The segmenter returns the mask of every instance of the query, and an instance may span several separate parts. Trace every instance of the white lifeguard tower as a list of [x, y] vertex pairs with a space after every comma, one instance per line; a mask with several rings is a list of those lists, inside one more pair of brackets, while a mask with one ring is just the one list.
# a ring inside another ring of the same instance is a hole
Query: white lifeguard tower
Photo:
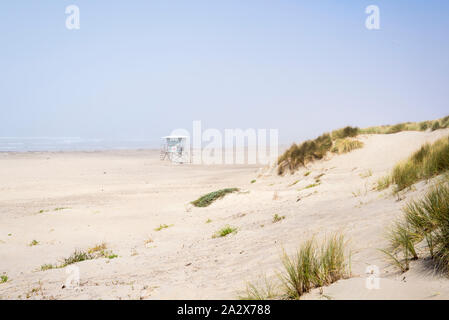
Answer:
[[161, 160], [169, 159], [171, 162], [180, 163], [189, 163], [190, 161], [189, 151], [187, 147], [187, 136], [176, 136], [173, 135], [162, 137], [163, 141], [161, 148], [160, 159]]

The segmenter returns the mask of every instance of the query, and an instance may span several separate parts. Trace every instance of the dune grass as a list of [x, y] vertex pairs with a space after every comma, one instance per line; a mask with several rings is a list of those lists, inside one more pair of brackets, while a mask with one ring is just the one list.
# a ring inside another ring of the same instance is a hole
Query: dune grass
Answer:
[[235, 227], [234, 227], [227, 225], [213, 234], [212, 238], [226, 237], [228, 235], [234, 233], [236, 233], [238, 229]]
[[[278, 174], [282, 175], [288, 170], [292, 172], [296, 171], [299, 167], [303, 167], [307, 164], [316, 160], [322, 159], [331, 148], [337, 144], [340, 146], [345, 145], [347, 150], [350, 147], [362, 147], [363, 145], [360, 141], [348, 138], [357, 136], [359, 129], [352, 127], [347, 127], [333, 131], [331, 134], [326, 133], [313, 140], [308, 140], [300, 144], [301, 145], [294, 144], [278, 158]], [[342, 147], [337, 147], [337, 152]]]
[[294, 144], [282, 155], [278, 159], [278, 174], [281, 175], [287, 171], [293, 172], [299, 168], [299, 167], [304, 166], [308, 163], [318, 159], [322, 159], [331, 148], [332, 146], [332, 139], [329, 133], [325, 133], [319, 137], [314, 140], [308, 140], [299, 145]]
[[281, 274], [281, 278], [285, 291], [287, 297], [291, 299], [298, 299], [304, 294], [315, 288], [329, 285], [338, 280], [349, 276], [350, 272], [349, 259], [346, 255], [345, 250], [344, 237], [340, 235], [334, 235], [319, 247], [313, 239], [305, 242], [293, 256], [289, 256], [285, 252], [282, 258], [282, 262], [284, 267], [284, 273]]
[[213, 192], [207, 194], [202, 196], [196, 200], [191, 202], [191, 204], [197, 207], [206, 207], [213, 203], [215, 201], [222, 198], [227, 194], [237, 192], [240, 190], [237, 188], [225, 188], [227, 189], [223, 189]]
[[[280, 286], [278, 287], [271, 283], [260, 286], [256, 284], [249, 284], [246, 291], [247, 299], [300, 299], [300, 297], [312, 289], [329, 285], [339, 280], [350, 276], [350, 255], [347, 251], [345, 243], [344, 236], [336, 234], [319, 244], [313, 239], [309, 240], [303, 243], [293, 256], [284, 252], [281, 258], [283, 268], [278, 275]], [[275, 294], [273, 288], [279, 288]]]
[[396, 184], [396, 191], [400, 191], [423, 179], [428, 179], [449, 170], [449, 136], [447, 136], [438, 140], [432, 144], [425, 144], [422, 147], [406, 160], [401, 162], [394, 167], [390, 177], [381, 184], [384, 188], [392, 184]]
[[29, 244], [29, 246], [35, 246], [39, 244], [40, 243], [36, 240], [32, 240]]
[[418, 259], [418, 255], [415, 246], [424, 241], [425, 254], [434, 262], [437, 269], [446, 273], [449, 275], [449, 177], [447, 174], [442, 180], [437, 182], [421, 199], [409, 202], [403, 209], [403, 218], [393, 226], [389, 233], [390, 246], [387, 250], [383, 250], [403, 272], [409, 270], [409, 260]]
[[391, 184], [391, 179], [389, 175], [387, 175], [378, 179], [377, 184], [376, 182], [375, 189], [378, 191], [380, 191], [388, 188]]
[[363, 147], [363, 143], [355, 138], [360, 134], [388, 134], [397, 133], [403, 131], [416, 131], [435, 130], [443, 128], [449, 128], [449, 116], [440, 119], [420, 122], [408, 122], [392, 125], [374, 126], [362, 129], [350, 126], [332, 131], [331, 134], [325, 133], [314, 140], [308, 140], [300, 144], [294, 144], [281, 155], [277, 161], [279, 175], [283, 175], [288, 171], [294, 173], [298, 168], [306, 166], [306, 164], [323, 158], [328, 151], [335, 150], [334, 152], [339, 153], [349, 152], [355, 149]]
[[263, 300], [276, 299], [279, 295], [279, 286], [275, 282], [271, 281], [265, 276], [263, 278], [255, 283], [248, 282], [246, 285], [246, 289], [243, 296], [239, 296], [239, 299], [244, 300]]
[[332, 131], [331, 135], [333, 140], [344, 139], [350, 137], [355, 137], [359, 134], [360, 130], [358, 127], [353, 127], [347, 126], [347, 127], [340, 129]]
[[6, 275], [0, 275], [0, 284], [5, 283], [8, 281], [8, 276]]
[[341, 139], [337, 139], [334, 143], [334, 145], [332, 149], [332, 152], [339, 154], [347, 153], [352, 151], [356, 149], [362, 148], [364, 146], [363, 142], [360, 141], [356, 139], [350, 138], [345, 138]]
[[405, 131], [424, 131], [429, 130], [433, 131], [442, 128], [449, 128], [449, 116], [440, 119], [418, 122], [408, 122], [392, 125], [374, 126], [358, 130], [360, 134], [391, 134], [400, 132]]

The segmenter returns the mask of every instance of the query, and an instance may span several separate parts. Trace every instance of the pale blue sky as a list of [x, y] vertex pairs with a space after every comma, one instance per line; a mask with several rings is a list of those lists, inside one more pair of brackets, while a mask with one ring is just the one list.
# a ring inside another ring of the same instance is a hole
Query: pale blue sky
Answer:
[[[354, 1], [233, 0], [219, 1], [174, 0], [118, 1], [82, 0], [42, 0], [38, 1], [1, 1], [0, 9], [0, 136], [34, 136], [124, 139], [157, 139], [176, 128], [190, 129], [193, 120], [201, 120], [204, 128], [278, 128], [281, 142], [311, 138], [325, 131], [348, 125], [366, 126], [437, 118], [449, 114], [449, 1], [388, 0]], [[80, 7], [81, 30], [72, 31], [65, 29], [65, 7], [71, 3]], [[372, 3], [380, 7], [381, 30], [370, 31], [365, 28], [365, 8]]]

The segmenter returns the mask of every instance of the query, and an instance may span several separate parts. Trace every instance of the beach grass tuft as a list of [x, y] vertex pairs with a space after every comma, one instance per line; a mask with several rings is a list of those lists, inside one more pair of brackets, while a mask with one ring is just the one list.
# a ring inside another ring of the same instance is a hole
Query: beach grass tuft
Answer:
[[7, 282], [9, 278], [8, 277], [7, 275], [3, 274], [4, 275], [0, 275], [0, 284], [5, 283]]
[[257, 282], [247, 282], [245, 291], [243, 296], [239, 296], [239, 299], [244, 300], [265, 300], [274, 299], [279, 296], [279, 286], [275, 282], [270, 280], [265, 276]]
[[334, 145], [332, 149], [332, 152], [339, 154], [347, 153], [352, 151], [356, 149], [362, 148], [364, 144], [360, 141], [356, 139], [350, 138], [345, 138], [343, 139], [337, 139], [334, 143]]
[[235, 227], [234, 227], [227, 225], [219, 230], [215, 233], [213, 234], [212, 238], [226, 237], [228, 235], [234, 233], [236, 233], [238, 229]]
[[278, 274], [279, 285], [265, 279], [262, 283], [247, 283], [245, 299], [254, 300], [277, 299], [299, 299], [306, 293], [313, 289], [329, 285], [341, 279], [351, 276], [350, 259], [350, 254], [346, 247], [346, 242], [343, 235], [335, 234], [321, 243], [319, 243], [313, 238], [301, 244], [299, 248], [293, 255], [289, 255], [284, 251], [281, 257], [282, 269]]
[[418, 255], [415, 248], [417, 244], [424, 242], [425, 251], [429, 257], [435, 264], [437, 269], [444, 272], [449, 275], [449, 175], [447, 175], [441, 180], [436, 182], [424, 196], [420, 199], [409, 202], [403, 209], [403, 217], [398, 223], [397, 221], [387, 235], [390, 241], [390, 248], [381, 251], [387, 254], [403, 272], [409, 270], [409, 260], [418, 259]]
[[291, 299], [298, 299], [313, 288], [325, 286], [350, 275], [350, 270], [349, 255], [346, 253], [344, 237], [341, 235], [334, 235], [319, 246], [314, 239], [309, 240], [302, 244], [295, 254], [290, 256], [283, 252], [282, 261], [284, 271], [280, 276], [287, 297]]
[[425, 144], [417, 151], [411, 155], [408, 159], [397, 164], [393, 169], [390, 177], [391, 183], [396, 184], [396, 191], [400, 191], [411, 186], [415, 183], [423, 179], [428, 179], [449, 170], [449, 136], [447, 136], [438, 140], [432, 144]]

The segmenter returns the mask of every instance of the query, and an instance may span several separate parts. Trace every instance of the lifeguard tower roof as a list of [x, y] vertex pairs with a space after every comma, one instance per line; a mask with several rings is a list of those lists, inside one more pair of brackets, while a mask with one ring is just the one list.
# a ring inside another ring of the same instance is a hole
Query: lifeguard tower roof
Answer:
[[188, 138], [188, 136], [179, 136], [171, 135], [169, 136], [165, 136], [161, 138], [164, 139], [169, 139], [184, 138]]

